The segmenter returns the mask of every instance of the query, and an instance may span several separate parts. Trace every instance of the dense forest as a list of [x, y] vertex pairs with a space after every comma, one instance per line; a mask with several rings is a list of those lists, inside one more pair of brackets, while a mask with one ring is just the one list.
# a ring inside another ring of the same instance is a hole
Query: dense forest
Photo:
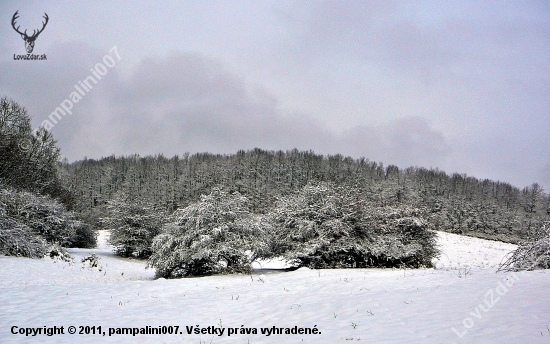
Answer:
[[310, 151], [268, 151], [257, 148], [226, 155], [202, 153], [167, 158], [161, 155], [141, 157], [137, 155], [122, 157], [111, 156], [97, 160], [86, 159], [69, 164], [66, 160], [58, 164], [58, 171], [61, 184], [72, 194], [72, 199], [67, 200], [69, 207], [83, 215], [88, 222], [101, 226], [100, 219], [106, 216], [108, 202], [113, 200], [118, 194], [149, 204], [153, 207], [168, 213], [197, 201], [201, 195], [209, 194], [213, 188], [219, 187], [229, 192], [237, 191], [248, 198], [251, 212], [261, 214], [268, 212], [278, 199], [296, 192], [311, 183], [330, 182], [337, 186], [351, 187], [374, 206], [402, 205], [423, 209], [431, 229], [511, 242], [517, 242], [525, 238], [550, 218], [550, 196], [537, 184], [520, 189], [507, 183], [489, 180], [483, 180], [457, 173], [449, 175], [442, 171], [417, 167], [401, 169], [393, 165], [387, 166], [364, 158], [358, 159], [336, 155], [323, 156]]

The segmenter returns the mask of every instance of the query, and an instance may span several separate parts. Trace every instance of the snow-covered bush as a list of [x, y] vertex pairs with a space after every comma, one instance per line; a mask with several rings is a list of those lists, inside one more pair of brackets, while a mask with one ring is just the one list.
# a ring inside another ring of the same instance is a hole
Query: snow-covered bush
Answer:
[[42, 258], [46, 252], [46, 244], [45, 240], [33, 233], [32, 229], [27, 226], [20, 224], [15, 221], [0, 213], [0, 255], [13, 256], [17, 256], [33, 258]]
[[81, 261], [83, 263], [83, 267], [87, 261], [89, 268], [98, 267], [100, 258], [94, 253], [93, 253], [90, 255], [82, 258]]
[[203, 195], [200, 201], [178, 210], [173, 215], [174, 222], [165, 226], [161, 234], [154, 239], [152, 248], [153, 252], [149, 261], [149, 266], [157, 269], [157, 277], [172, 278], [207, 275], [217, 273], [228, 273], [249, 272], [262, 234], [258, 218], [249, 212], [247, 199], [238, 193], [230, 194], [215, 187], [209, 195]]
[[54, 200], [49, 197], [36, 195], [29, 192], [20, 192], [15, 194], [8, 207], [8, 214], [14, 218], [19, 222], [23, 223], [33, 229], [34, 232], [50, 243], [57, 243], [61, 245], [67, 245], [72, 235], [71, 227], [68, 222], [69, 218], [68, 214], [63, 205]]
[[68, 211], [57, 201], [47, 196], [38, 195], [28, 192], [20, 192], [12, 188], [0, 185], [0, 238], [0, 250], [2, 254], [9, 255], [32, 257], [42, 257], [46, 252], [46, 244], [56, 244], [62, 246], [79, 246], [85, 242], [87, 247], [95, 247], [95, 230], [78, 220], [76, 214]]
[[538, 232], [534, 236], [531, 240], [521, 243], [515, 251], [510, 256], [498, 269], [502, 271], [514, 271], [542, 269], [550, 269], [550, 222], [546, 222]]
[[436, 233], [427, 229], [421, 211], [407, 206], [399, 207], [385, 207], [366, 209], [361, 224], [368, 237], [366, 246], [373, 257], [369, 258], [372, 265], [387, 267], [406, 267], [415, 268], [432, 266], [432, 259], [438, 257], [439, 253], [436, 247]]
[[71, 264], [74, 263], [74, 257], [72, 257], [66, 249], [57, 244], [54, 244], [48, 248], [48, 250], [47, 254], [51, 259], [55, 260], [59, 260], [67, 262]]
[[138, 200], [133, 200], [125, 194], [119, 194], [116, 198], [107, 203], [108, 217], [102, 219], [103, 224], [107, 227], [111, 229], [111, 234], [108, 242], [115, 247], [115, 254], [126, 257], [148, 258], [151, 253], [151, 244], [153, 239], [160, 231], [163, 221], [164, 214], [153, 206], [145, 202]]
[[97, 243], [98, 232], [92, 228], [92, 226], [87, 223], [77, 220], [73, 220], [69, 223], [72, 227], [72, 236], [69, 238], [67, 247], [90, 248], [96, 247]]
[[268, 249], [261, 252], [263, 258], [282, 257], [299, 266], [318, 268], [389, 267], [410, 267], [431, 266], [431, 261], [438, 253], [435, 247], [435, 233], [426, 230], [417, 210], [401, 207], [370, 207], [361, 197], [355, 189], [344, 187], [335, 187], [329, 184], [307, 185], [299, 193], [280, 199], [274, 208], [265, 217], [269, 227]]

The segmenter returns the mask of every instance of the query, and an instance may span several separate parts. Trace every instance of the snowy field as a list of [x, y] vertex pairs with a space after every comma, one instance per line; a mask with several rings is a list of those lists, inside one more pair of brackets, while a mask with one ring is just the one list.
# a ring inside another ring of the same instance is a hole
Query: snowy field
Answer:
[[[288, 272], [268, 270], [282, 264], [265, 262], [251, 275], [216, 276], [173, 280], [154, 280], [154, 271], [145, 269], [145, 262], [114, 257], [110, 248], [105, 243], [108, 233], [101, 232], [99, 249], [71, 249], [76, 260], [74, 264], [46, 259], [37, 260], [0, 256], [0, 343], [76, 343], [127, 342], [144, 343], [476, 343], [550, 343], [550, 270], [514, 274], [496, 273], [496, 268], [505, 255], [514, 249], [514, 245], [439, 232], [439, 242], [442, 254], [434, 269], [407, 270], [375, 269], [331, 270], [310, 270], [304, 268]], [[109, 334], [109, 328], [144, 328], [148, 326], [169, 330], [179, 326], [177, 334]], [[32, 328], [44, 330], [63, 326], [64, 334], [27, 336], [10, 332]], [[304, 331], [320, 332], [315, 334], [275, 334], [273, 326]], [[95, 252], [100, 258], [98, 268], [81, 263], [81, 258]], [[218, 334], [188, 334], [186, 326], [213, 332]], [[78, 334], [80, 326], [95, 327], [96, 334]], [[68, 334], [69, 326], [76, 326], [77, 334]]]

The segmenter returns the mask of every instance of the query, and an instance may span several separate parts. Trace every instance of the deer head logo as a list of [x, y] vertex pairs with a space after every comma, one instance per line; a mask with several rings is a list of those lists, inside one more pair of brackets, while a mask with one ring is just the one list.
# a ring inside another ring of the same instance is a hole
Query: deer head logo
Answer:
[[27, 35], [27, 29], [23, 32], [19, 31], [19, 27], [18, 25], [16, 29], [16, 21], [18, 17], [18, 12], [17, 10], [12, 18], [12, 26], [15, 31], [21, 35], [25, 42], [25, 46], [27, 53], [31, 54], [34, 48], [35, 41], [39, 34], [43, 31], [47, 24], [49, 19], [47, 14], [45, 13], [44, 17], [42, 18], [45, 18], [45, 22], [41, 23], [44, 25], [43, 26], [40, 30], [33, 30], [33, 34], [30, 36]]

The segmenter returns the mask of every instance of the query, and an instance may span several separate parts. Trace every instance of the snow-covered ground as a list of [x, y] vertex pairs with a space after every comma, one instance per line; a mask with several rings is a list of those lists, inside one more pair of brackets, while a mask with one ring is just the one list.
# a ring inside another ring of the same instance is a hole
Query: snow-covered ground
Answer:
[[[74, 265], [49, 259], [37, 260], [0, 256], [0, 343], [24, 342], [87, 343], [107, 342], [164, 343], [485, 343], [550, 343], [550, 271], [546, 270], [514, 274], [496, 273], [496, 268], [505, 255], [514, 249], [513, 245], [444, 233], [438, 233], [442, 254], [434, 269], [406, 270], [377, 269], [311, 270], [303, 268], [290, 272], [256, 271], [251, 275], [216, 276], [173, 280], [154, 280], [154, 271], [145, 269], [145, 262], [114, 257], [110, 248], [105, 243], [108, 233], [102, 231], [98, 250], [73, 249]], [[109, 328], [144, 328], [148, 326], [157, 329], [161, 326], [179, 326], [177, 334], [121, 334], [109, 336]], [[274, 328], [297, 328], [317, 329], [318, 334], [261, 334], [262, 328]], [[63, 326], [64, 334], [27, 336], [11, 332], [32, 328], [45, 330], [49, 328]], [[98, 267], [90, 267], [81, 263], [81, 258], [95, 252], [100, 258]], [[224, 329], [223, 335], [209, 334], [187, 334], [187, 326], [196, 328], [208, 331]], [[95, 326], [96, 334], [78, 334], [80, 326]], [[280, 267], [280, 262], [263, 262], [263, 268]], [[76, 326], [77, 334], [68, 334], [69, 326]], [[259, 334], [240, 334], [246, 329]], [[99, 325], [106, 336], [97, 334]]]

